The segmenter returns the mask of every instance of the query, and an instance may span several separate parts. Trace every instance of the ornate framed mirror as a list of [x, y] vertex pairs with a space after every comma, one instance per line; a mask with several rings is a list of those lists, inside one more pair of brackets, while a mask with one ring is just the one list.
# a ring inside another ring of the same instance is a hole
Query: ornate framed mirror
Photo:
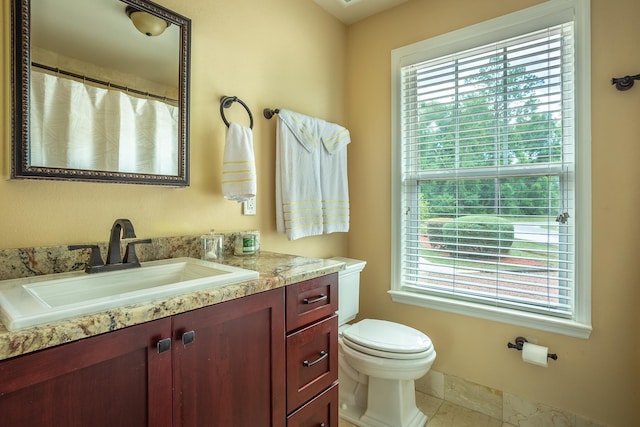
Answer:
[[[73, 180], [179, 186], [189, 186], [189, 87], [191, 20], [146, 0], [13, 0], [12, 15], [12, 179], [33, 179]], [[148, 24], [153, 26], [150, 30], [141, 27]]]

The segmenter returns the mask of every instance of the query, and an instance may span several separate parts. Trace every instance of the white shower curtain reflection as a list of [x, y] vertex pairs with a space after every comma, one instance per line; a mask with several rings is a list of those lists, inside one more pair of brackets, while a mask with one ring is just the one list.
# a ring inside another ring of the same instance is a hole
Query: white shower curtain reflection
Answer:
[[120, 91], [91, 86], [80, 82], [31, 70], [30, 113], [30, 165], [44, 167], [149, 174], [178, 175], [178, 107], [163, 102], [131, 96]]

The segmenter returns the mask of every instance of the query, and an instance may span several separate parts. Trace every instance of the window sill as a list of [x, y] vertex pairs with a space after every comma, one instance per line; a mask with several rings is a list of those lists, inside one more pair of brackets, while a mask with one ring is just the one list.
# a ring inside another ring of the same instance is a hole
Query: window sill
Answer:
[[489, 320], [570, 336], [585, 339], [589, 338], [592, 328], [590, 324], [578, 322], [574, 320], [558, 318], [532, 313], [521, 312], [498, 307], [491, 307], [464, 301], [451, 300], [430, 295], [416, 294], [411, 292], [395, 290], [388, 291], [394, 302], [413, 305]]

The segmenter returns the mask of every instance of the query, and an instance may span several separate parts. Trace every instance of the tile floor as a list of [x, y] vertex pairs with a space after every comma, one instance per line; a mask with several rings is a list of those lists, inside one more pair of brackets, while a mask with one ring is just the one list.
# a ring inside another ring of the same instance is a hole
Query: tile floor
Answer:
[[[509, 427], [510, 425], [487, 415], [468, 409], [420, 392], [416, 392], [416, 402], [419, 409], [425, 413], [428, 418], [427, 427]], [[350, 423], [340, 419], [339, 427], [357, 427]]]

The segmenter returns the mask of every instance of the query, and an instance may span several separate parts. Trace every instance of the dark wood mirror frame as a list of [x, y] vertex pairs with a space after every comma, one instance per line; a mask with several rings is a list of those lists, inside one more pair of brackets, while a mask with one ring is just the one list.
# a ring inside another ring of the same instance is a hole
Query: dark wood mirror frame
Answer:
[[178, 186], [189, 186], [189, 91], [191, 20], [146, 0], [120, 0], [125, 4], [161, 17], [171, 24], [178, 26], [180, 35], [179, 96], [178, 150], [179, 154], [177, 175], [160, 175], [105, 171], [55, 168], [33, 166], [29, 164], [30, 118], [29, 107], [30, 69], [30, 32], [31, 0], [12, 0], [12, 74], [11, 78], [12, 98], [12, 179], [35, 179], [100, 182]]

